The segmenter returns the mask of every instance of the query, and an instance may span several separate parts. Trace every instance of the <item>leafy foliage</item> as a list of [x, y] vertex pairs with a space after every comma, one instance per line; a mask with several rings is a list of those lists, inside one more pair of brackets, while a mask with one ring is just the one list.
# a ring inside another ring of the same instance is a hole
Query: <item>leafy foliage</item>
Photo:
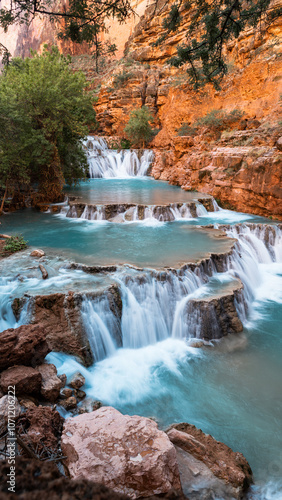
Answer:
[[130, 114], [129, 120], [124, 130], [129, 138], [133, 145], [138, 145], [142, 144], [144, 148], [145, 143], [149, 142], [153, 136], [153, 130], [149, 122], [153, 120], [153, 117], [147, 107], [143, 106], [142, 108], [133, 110]]
[[200, 128], [206, 127], [210, 131], [216, 132], [220, 132], [227, 129], [241, 120], [245, 113], [240, 110], [234, 109], [228, 113], [223, 110], [219, 110], [213, 109], [208, 113], [204, 116], [198, 119], [191, 125], [186, 122], [183, 122], [177, 133], [178, 136], [194, 136], [198, 134]]
[[14, 235], [16, 236], [11, 236], [7, 241], [3, 249], [5, 252], [10, 253], [14, 253], [18, 251], [22, 250], [26, 248], [28, 242], [23, 239], [23, 236], [19, 235]]
[[196, 134], [197, 133], [197, 129], [194, 127], [190, 126], [187, 122], [183, 122], [179, 129], [177, 131], [177, 135], [180, 136], [192, 136]]
[[86, 155], [81, 140], [86, 136], [88, 131], [87, 124], [96, 124], [91, 95], [85, 91], [85, 77], [80, 73], [73, 74], [69, 66], [69, 60], [59, 54], [58, 48], [53, 47], [49, 53], [46, 48], [41, 56], [33, 52], [31, 58], [22, 59], [14, 58], [0, 78], [0, 187], [5, 188], [5, 193], [19, 189], [23, 183], [28, 186], [37, 182], [39, 192], [46, 201], [57, 201], [60, 197], [64, 181], [70, 183], [85, 176], [87, 165]]
[[29, 23], [36, 15], [47, 16], [54, 22], [59, 21], [60, 37], [69, 39], [74, 42], [79, 43], [85, 42], [94, 47], [94, 53], [96, 61], [96, 67], [98, 70], [98, 60], [102, 53], [112, 54], [116, 50], [114, 44], [102, 43], [99, 37], [100, 33], [106, 31], [105, 22], [105, 18], [114, 17], [121, 22], [125, 21], [129, 14], [133, 13], [129, 0], [70, 0], [67, 2], [57, 2], [54, 0], [12, 0], [4, 7], [0, 8], [0, 26], [6, 32], [10, 26], [16, 23], [20, 24]]
[[[243, 30], [249, 27], [260, 28], [269, 24], [281, 14], [281, 8], [269, 6], [272, 0], [187, 0], [184, 7], [192, 18], [186, 34], [187, 42], [178, 46], [177, 55], [171, 58], [170, 63], [177, 67], [187, 63], [189, 67], [187, 71], [191, 81], [196, 88], [203, 84], [210, 82], [219, 87], [220, 80], [227, 71], [227, 66], [224, 59], [224, 48], [231, 39], [237, 38]], [[156, 43], [160, 44], [166, 40], [168, 34], [175, 31], [179, 27], [181, 20], [181, 12], [184, 3], [180, 0], [172, 5], [169, 13], [163, 24], [165, 32]]]
[[223, 130], [229, 127], [234, 123], [238, 121], [242, 118], [244, 114], [241, 110], [235, 109], [228, 113], [222, 110], [217, 110], [213, 109], [208, 113], [204, 116], [200, 118], [196, 121], [194, 125], [196, 128], [203, 127], [207, 127], [211, 129], [218, 130]]
[[122, 87], [124, 83], [125, 83], [132, 77], [132, 73], [131, 72], [127, 72], [123, 70], [123, 71], [118, 74], [114, 77], [113, 84], [115, 89], [118, 89]]

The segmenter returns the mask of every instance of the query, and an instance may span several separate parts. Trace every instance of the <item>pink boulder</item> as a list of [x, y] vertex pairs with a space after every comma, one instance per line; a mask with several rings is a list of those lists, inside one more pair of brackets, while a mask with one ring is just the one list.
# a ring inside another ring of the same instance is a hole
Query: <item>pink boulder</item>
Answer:
[[123, 415], [112, 407], [103, 407], [94, 412], [81, 415], [65, 420], [61, 443], [62, 453], [67, 457], [65, 462], [70, 473], [71, 478], [78, 479], [86, 478], [95, 482], [102, 483], [118, 492], [126, 494], [133, 499], [167, 492], [172, 489], [181, 490], [181, 487], [175, 449], [166, 434], [158, 429], [155, 422], [145, 417]]

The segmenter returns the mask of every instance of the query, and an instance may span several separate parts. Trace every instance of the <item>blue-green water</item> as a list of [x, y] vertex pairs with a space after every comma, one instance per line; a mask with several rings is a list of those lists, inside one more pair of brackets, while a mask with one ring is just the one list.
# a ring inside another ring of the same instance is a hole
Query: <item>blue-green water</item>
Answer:
[[[173, 422], [186, 421], [196, 425], [245, 455], [254, 471], [256, 483], [265, 486], [264, 493], [259, 494], [261, 500], [281, 500], [282, 490], [279, 485], [282, 475], [282, 400], [281, 396], [282, 366], [282, 339], [281, 335], [282, 313], [282, 264], [257, 258], [249, 268], [254, 280], [253, 287], [254, 299], [243, 333], [230, 336], [222, 341], [200, 349], [190, 347], [184, 340], [173, 338], [137, 349], [119, 349], [111, 356], [99, 362], [88, 371], [68, 356], [53, 353], [47, 358], [56, 363], [60, 372], [70, 374], [78, 369], [86, 376], [86, 388], [89, 395], [115, 407], [124, 413], [145, 415], [156, 417], [162, 428]], [[92, 264], [127, 263], [151, 267], [162, 267], [199, 259], [208, 253], [225, 251], [229, 245], [225, 239], [218, 239], [194, 226], [218, 223], [266, 222], [266, 219], [228, 211], [211, 213], [197, 219], [164, 223], [152, 220], [125, 224], [76, 220], [27, 210], [2, 217], [1, 233], [22, 233], [32, 246], [45, 249], [48, 255], [59, 255], [66, 259]], [[93, 203], [127, 203], [160, 204], [189, 200], [197, 194], [183, 192], [178, 188], [147, 179], [113, 180], [98, 179], [82, 185], [73, 192]], [[72, 290], [72, 279], [78, 290], [81, 275], [54, 277], [54, 286], [66, 279], [66, 287]], [[27, 280], [11, 292], [4, 290], [5, 294], [22, 295], [26, 290]], [[39, 275], [30, 283], [36, 292], [43, 285]], [[104, 285], [96, 278], [86, 284], [94, 289]], [[20, 272], [21, 258], [14, 256], [15, 274]], [[214, 286], [217, 291], [221, 284], [216, 282]], [[6, 270], [1, 266], [2, 276]]]
[[145, 223], [117, 224], [101, 221], [90, 222], [83, 220], [75, 220], [42, 213], [27, 209], [21, 212], [10, 214], [2, 218], [2, 231], [14, 234], [21, 233], [31, 246], [38, 247], [79, 262], [96, 265], [128, 263], [140, 266], [148, 266], [159, 267], [179, 264], [200, 259], [212, 252], [219, 252], [231, 246], [228, 240], [219, 240], [212, 237], [212, 235], [194, 227], [187, 222], [161, 223], [154, 221], [152, 225]]
[[77, 187], [65, 187], [66, 194], [81, 197], [85, 203], [100, 204], [106, 204], [115, 203], [119, 204], [126, 203], [131, 203], [155, 205], [177, 202], [183, 203], [207, 197], [207, 195], [192, 191], [185, 191], [176, 186], [169, 185], [166, 181], [157, 181], [148, 177], [141, 178], [121, 179], [103, 179], [89, 179], [88, 181], [82, 182]]

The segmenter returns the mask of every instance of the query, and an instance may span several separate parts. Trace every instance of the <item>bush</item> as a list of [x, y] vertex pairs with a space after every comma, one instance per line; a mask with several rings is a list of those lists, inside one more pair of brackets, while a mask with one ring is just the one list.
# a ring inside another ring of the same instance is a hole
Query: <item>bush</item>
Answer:
[[222, 110], [216, 110], [212, 110], [203, 117], [199, 118], [194, 124], [196, 128], [205, 127], [219, 131], [223, 130], [227, 128], [238, 121], [243, 117], [244, 113], [242, 111], [235, 109], [228, 113]]
[[152, 139], [153, 135], [153, 130], [149, 122], [153, 120], [153, 117], [146, 106], [143, 106], [142, 108], [134, 110], [131, 112], [129, 120], [124, 130], [131, 142], [135, 145], [139, 145], [142, 143], [143, 146]]
[[118, 89], [122, 87], [125, 82], [129, 80], [132, 76], [132, 74], [131, 72], [127, 72], [123, 70], [123, 71], [115, 76], [113, 80], [113, 84], [115, 89]]
[[190, 126], [187, 122], [183, 122], [180, 128], [178, 129], [177, 134], [179, 136], [192, 136], [196, 135], [197, 131], [198, 130], [194, 127]]
[[9, 238], [4, 247], [4, 251], [8, 253], [14, 253], [16, 252], [24, 249], [27, 248], [27, 243], [29, 243], [22, 238], [24, 237], [20, 235], [16, 235]]

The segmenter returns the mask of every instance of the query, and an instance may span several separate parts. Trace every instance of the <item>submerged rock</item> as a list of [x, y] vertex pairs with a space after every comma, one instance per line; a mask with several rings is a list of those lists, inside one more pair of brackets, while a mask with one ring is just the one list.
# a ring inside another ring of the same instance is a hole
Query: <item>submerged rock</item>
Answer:
[[30, 254], [31, 257], [35, 257], [40, 258], [44, 256], [45, 256], [45, 252], [43, 250], [37, 249], [33, 251]]
[[42, 274], [42, 277], [44, 280], [48, 278], [48, 273], [44, 266], [41, 264], [40, 263], [39, 268]]
[[83, 375], [81, 373], [77, 372], [73, 375], [73, 376], [70, 382], [69, 383], [70, 386], [75, 389], [80, 389], [85, 383], [85, 379]]
[[116, 491], [128, 494], [130, 498], [138, 498], [167, 492], [172, 489], [181, 490], [179, 475], [176, 459], [176, 453], [174, 447], [165, 433], [157, 429], [157, 423], [144, 417], [123, 415], [113, 408], [109, 407], [103, 407], [96, 411], [65, 420], [62, 438], [62, 452], [67, 457], [65, 461], [69, 471], [71, 478], [78, 479], [87, 478], [104, 484]]
[[184, 423], [174, 424], [167, 430], [168, 437], [175, 445], [194, 457], [196, 459], [203, 463], [212, 471], [213, 475], [222, 480], [233, 488], [233, 494], [235, 498], [241, 498], [243, 494], [253, 482], [252, 471], [246, 459], [241, 453], [235, 452], [225, 444], [215, 440], [212, 436], [206, 434], [192, 425]]

